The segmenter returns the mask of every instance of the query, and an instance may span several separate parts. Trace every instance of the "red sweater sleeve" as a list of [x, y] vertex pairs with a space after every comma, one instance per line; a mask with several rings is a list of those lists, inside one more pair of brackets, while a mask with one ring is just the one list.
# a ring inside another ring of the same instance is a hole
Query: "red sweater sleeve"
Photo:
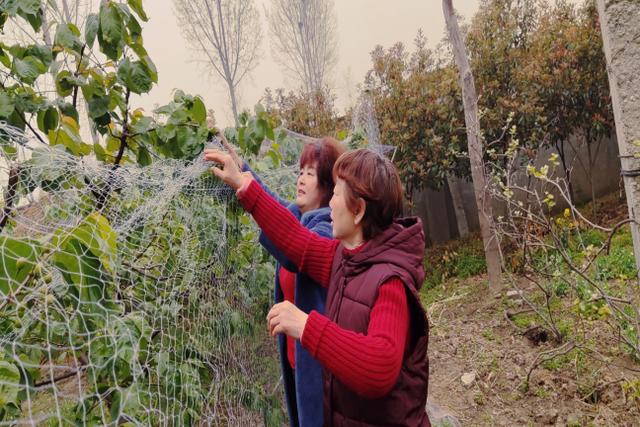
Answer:
[[397, 380], [402, 363], [409, 326], [408, 305], [404, 285], [399, 279], [394, 277], [380, 287], [379, 294], [371, 312], [367, 336], [344, 329], [315, 311], [310, 314], [303, 332], [301, 344], [327, 369], [331, 372], [344, 384], [357, 393], [368, 398], [379, 398], [390, 392]]
[[255, 180], [251, 180], [249, 186], [238, 189], [238, 199], [246, 211], [250, 213], [268, 238], [279, 249], [302, 271], [309, 275], [312, 279], [324, 287], [328, 287], [333, 257], [339, 242], [338, 240], [321, 237], [302, 226], [295, 216], [268, 194]]

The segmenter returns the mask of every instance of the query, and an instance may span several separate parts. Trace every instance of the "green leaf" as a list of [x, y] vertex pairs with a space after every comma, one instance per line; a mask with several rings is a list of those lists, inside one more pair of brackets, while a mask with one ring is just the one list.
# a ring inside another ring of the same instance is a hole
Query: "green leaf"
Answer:
[[30, 84], [34, 83], [38, 76], [46, 72], [46, 68], [44, 64], [38, 59], [32, 56], [28, 56], [23, 59], [16, 58], [14, 57], [13, 67], [13, 71], [17, 74], [24, 83]]
[[66, 116], [73, 118], [76, 122], [79, 122], [79, 115], [77, 109], [70, 103], [62, 101], [58, 101], [58, 107], [61, 113]]
[[92, 150], [90, 145], [83, 143], [79, 133], [78, 125], [71, 117], [65, 117], [60, 127], [56, 130], [50, 130], [48, 134], [49, 142], [51, 146], [62, 145], [71, 153], [77, 156], [81, 156], [90, 154]]
[[[101, 263], [106, 270], [111, 272], [115, 272], [115, 260], [117, 252], [117, 236], [111, 227], [107, 219], [98, 212], [94, 212], [86, 217], [82, 223], [70, 231], [66, 231], [57, 235], [52, 241], [55, 246], [64, 247], [73, 240], [76, 240], [89, 250]], [[59, 240], [61, 236], [64, 236], [61, 241]]]
[[153, 85], [151, 77], [147, 68], [139, 61], [132, 62], [127, 58], [121, 62], [118, 68], [118, 78], [121, 83], [134, 93], [139, 94], [146, 93], [150, 91]]
[[99, 29], [100, 21], [98, 14], [89, 14], [86, 21], [85, 26], [85, 41], [89, 48], [92, 48], [96, 38]]
[[49, 131], [54, 129], [58, 126], [59, 116], [57, 109], [52, 106], [44, 110], [38, 112], [37, 120], [39, 129], [44, 133], [48, 133]]
[[11, 60], [7, 53], [4, 49], [3, 45], [0, 44], [0, 64], [4, 65], [5, 67], [10, 68], [11, 66]]
[[25, 280], [34, 268], [41, 247], [39, 243], [30, 239], [16, 239], [4, 236], [0, 236], [0, 295], [6, 296], [11, 292]]
[[54, 42], [55, 45], [60, 47], [71, 51], [80, 55], [81, 49], [82, 51], [83, 44], [79, 37], [80, 33], [77, 27], [71, 23], [63, 24], [58, 24], [56, 31]]
[[40, 60], [44, 64], [45, 70], [42, 72], [46, 72], [50, 65], [53, 60], [53, 54], [51, 48], [45, 45], [29, 45], [24, 51], [22, 58], [32, 56]]
[[206, 123], [207, 112], [204, 104], [201, 98], [199, 97], [195, 97], [193, 106], [191, 110], [194, 119], [199, 123]]
[[64, 70], [57, 74], [55, 82], [56, 86], [56, 90], [61, 97], [65, 97], [71, 95], [75, 86], [74, 77], [72, 73], [68, 70]]
[[15, 105], [11, 97], [7, 93], [3, 91], [4, 92], [0, 92], [0, 116], [5, 118], [10, 116], [13, 112], [15, 108]]
[[11, 403], [17, 405], [18, 403], [18, 394], [22, 388], [20, 381], [21, 377], [18, 369], [15, 365], [5, 361], [0, 361], [0, 408], [4, 408], [7, 404]]
[[88, 252], [86, 247], [79, 241], [72, 237], [61, 249], [55, 252], [52, 257], [55, 265], [69, 284], [75, 285], [79, 295], [80, 302], [87, 303], [84, 309], [96, 312], [102, 311], [100, 305], [105, 303], [105, 296], [103, 291], [105, 284], [105, 278], [100, 269], [100, 262], [92, 253]]
[[124, 45], [125, 28], [123, 20], [116, 5], [112, 2], [105, 2], [100, 7], [98, 36], [98, 40], [102, 51], [109, 59], [116, 61], [121, 57]]
[[4, 12], [0, 12], [0, 30], [2, 30], [6, 22], [8, 17], [8, 13]]
[[105, 95], [106, 96], [94, 96], [88, 100], [88, 105], [89, 115], [92, 119], [96, 119], [103, 116], [109, 112], [109, 105], [110, 97]]
[[157, 69], [154, 63], [149, 56], [142, 56], [141, 61], [144, 65], [145, 66], [150, 77], [153, 82], [156, 83], [158, 82], [158, 74]]
[[43, 14], [39, 13], [35, 15], [28, 14], [24, 14], [20, 13], [29, 23], [34, 30], [34, 31], [39, 32], [42, 25], [42, 15]]
[[80, 298], [80, 302], [88, 302], [86, 309], [96, 312], [103, 311], [103, 308], [112, 305], [107, 301], [109, 296], [105, 289], [109, 281], [104, 271], [113, 272], [116, 249], [116, 235], [105, 218], [96, 212], [87, 217], [82, 223], [71, 230], [58, 230], [51, 241], [54, 246], [60, 249], [53, 254], [53, 261], [68, 283], [76, 285]]
[[17, 2], [19, 9], [26, 14], [37, 15], [40, 11], [40, 0], [21, 0]]
[[142, 29], [138, 21], [131, 15], [127, 23], [127, 27], [129, 30], [129, 34], [130, 36], [127, 43], [128, 45], [137, 44], [142, 44]]
[[140, 166], [147, 166], [151, 164], [152, 163], [152, 159], [149, 152], [146, 147], [141, 145], [138, 150], [137, 157], [137, 161]]
[[94, 143], [94, 152], [98, 161], [102, 161], [102, 162], [106, 161], [107, 154], [103, 147], [98, 142]]
[[155, 121], [150, 117], [143, 116], [138, 119], [134, 122], [132, 124], [130, 128], [134, 133], [139, 134], [146, 133], [155, 126]]
[[8, 117], [7, 122], [11, 125], [23, 131], [24, 131], [26, 127], [25, 122], [26, 121], [24, 113], [17, 110], [14, 110], [12, 114]]
[[143, 8], [142, 4], [142, 0], [128, 0], [128, 4], [131, 9], [145, 22], [147, 22], [148, 18]]
[[17, 2], [18, 9], [17, 10], [17, 14], [22, 17], [29, 22], [33, 29], [37, 32], [39, 31], [42, 24], [42, 11], [41, 4], [40, 0], [21, 0]]

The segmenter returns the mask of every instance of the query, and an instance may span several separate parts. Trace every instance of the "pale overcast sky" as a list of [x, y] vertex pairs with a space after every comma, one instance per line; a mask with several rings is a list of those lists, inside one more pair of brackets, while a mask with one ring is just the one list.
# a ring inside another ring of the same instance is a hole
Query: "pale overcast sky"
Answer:
[[[445, 25], [440, 0], [335, 0], [335, 11], [337, 22], [339, 58], [332, 77], [332, 87], [337, 97], [337, 105], [342, 111], [356, 95], [355, 85], [363, 81], [365, 73], [371, 65], [369, 52], [378, 44], [388, 47], [399, 40], [410, 46], [419, 28], [423, 29], [430, 46], [435, 46], [444, 35]], [[134, 105], [143, 107], [150, 112], [156, 104], [161, 105], [169, 101], [174, 89], [179, 88], [188, 93], [202, 95], [208, 108], [213, 108], [219, 125], [228, 125], [233, 122], [224, 82], [208, 72], [206, 68], [193, 62], [195, 55], [182, 36], [174, 13], [173, 0], [153, 0], [143, 2], [149, 18], [143, 29], [145, 45], [159, 72], [159, 83], [150, 93], [135, 101]], [[283, 74], [280, 66], [273, 59], [270, 51], [268, 31], [263, 11], [270, 6], [270, 0], [257, 0], [262, 20], [263, 39], [261, 61], [251, 75], [242, 82], [240, 90], [240, 105], [244, 108], [252, 108], [259, 101], [266, 87], [293, 89], [293, 83]], [[459, 13], [468, 20], [476, 10], [480, 0], [456, 0], [454, 5]]]

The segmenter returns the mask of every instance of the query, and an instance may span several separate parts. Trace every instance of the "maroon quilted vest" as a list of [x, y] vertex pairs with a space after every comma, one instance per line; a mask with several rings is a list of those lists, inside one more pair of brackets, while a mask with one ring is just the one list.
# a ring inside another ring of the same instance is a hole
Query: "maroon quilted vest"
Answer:
[[362, 250], [353, 254], [344, 251], [342, 245], [337, 248], [333, 262], [325, 314], [340, 327], [367, 335], [371, 310], [378, 296], [379, 287], [393, 276], [399, 277], [405, 286], [408, 299], [411, 331], [406, 344], [402, 366], [396, 383], [392, 390], [382, 398], [370, 399], [359, 395], [344, 385], [328, 371], [324, 370], [324, 415], [325, 425], [334, 427], [401, 426], [421, 427], [430, 425], [425, 409], [428, 389], [428, 360], [426, 356], [428, 341], [428, 321], [417, 292], [424, 281], [423, 257], [424, 251], [424, 235], [420, 220], [416, 218], [403, 218], [395, 221], [388, 229], [368, 242]]

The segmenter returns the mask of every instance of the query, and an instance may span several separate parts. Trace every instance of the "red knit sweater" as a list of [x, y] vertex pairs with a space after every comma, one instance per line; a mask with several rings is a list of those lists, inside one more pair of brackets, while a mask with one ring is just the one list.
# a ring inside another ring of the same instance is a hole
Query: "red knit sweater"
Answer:
[[[296, 278], [295, 274], [282, 267], [279, 269], [279, 283], [283, 295], [283, 299], [288, 302], [295, 303], [295, 284]], [[295, 369], [295, 339], [287, 335], [286, 340], [286, 348], [288, 361], [292, 369]]]
[[[392, 278], [381, 286], [377, 299], [371, 311], [367, 334], [363, 335], [340, 327], [316, 311], [311, 312], [306, 322], [301, 341], [303, 347], [339, 380], [357, 393], [369, 398], [383, 397], [394, 386], [401, 367], [409, 327], [408, 304], [403, 282], [396, 278]], [[302, 271], [323, 286], [329, 287], [332, 261], [340, 241], [321, 237], [302, 226], [293, 215], [265, 192], [256, 181], [252, 180], [238, 191], [239, 201], [254, 218], [271, 241]]]

